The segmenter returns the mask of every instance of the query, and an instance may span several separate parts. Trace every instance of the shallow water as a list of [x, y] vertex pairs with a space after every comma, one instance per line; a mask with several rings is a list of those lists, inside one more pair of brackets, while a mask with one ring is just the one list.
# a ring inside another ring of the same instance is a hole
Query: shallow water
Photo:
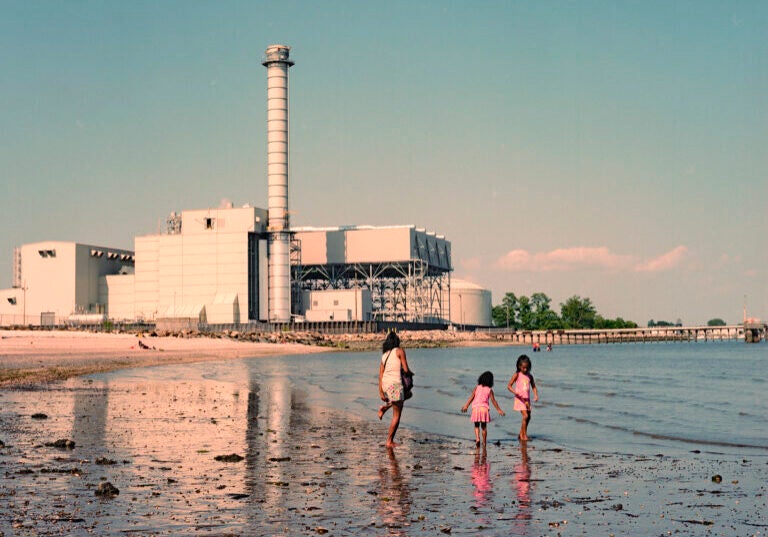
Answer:
[[[707, 343], [681, 343], [559, 346], [550, 352], [531, 353], [519, 347], [428, 349], [407, 349], [409, 363], [416, 374], [415, 397], [408, 402], [403, 424], [416, 430], [460, 439], [474, 436], [467, 416], [459, 412], [484, 369], [495, 373], [495, 392], [507, 416], [501, 419], [492, 411], [494, 418], [488, 437], [506, 442], [516, 438], [520, 423], [519, 414], [512, 412], [512, 400], [505, 386], [514, 371], [516, 358], [522, 351], [530, 355], [541, 400], [534, 407], [529, 432], [536, 439], [556, 446], [598, 452], [648, 454], [691, 451], [695, 449], [734, 454], [765, 454], [768, 450], [768, 345], [737, 342], [715, 342]], [[247, 371], [239, 371], [227, 363], [207, 364], [131, 372], [137, 378], [174, 379], [201, 377], [247, 387], [248, 379], [269, 379], [287, 388], [296, 387], [306, 392], [311, 404], [349, 411], [367, 419], [377, 407], [377, 353], [342, 353], [248, 360], [245, 364]], [[114, 373], [103, 378], [131, 378], [125, 373]]]
[[[0, 391], [0, 466], [6, 478], [0, 484], [0, 535], [125, 534], [296, 534], [381, 535], [440, 534], [449, 527], [453, 535], [553, 535], [568, 528], [569, 533], [659, 534], [676, 531], [717, 535], [758, 534], [766, 527], [767, 434], [765, 346], [730, 343], [694, 344], [571, 346], [531, 355], [542, 400], [534, 408], [530, 445], [525, 450], [514, 440], [520, 419], [513, 413], [490, 424], [488, 457], [474, 448], [472, 426], [460, 410], [483, 369], [497, 373], [496, 391], [502, 408], [512, 409], [505, 386], [520, 348], [407, 350], [410, 363], [416, 372], [417, 394], [408, 402], [399, 438], [407, 445], [391, 453], [381, 447], [387, 424], [375, 420], [378, 353], [348, 353], [266, 358], [136, 369], [75, 379], [35, 391]], [[112, 500], [93, 496], [98, 483], [109, 480], [122, 491]], [[737, 378], [710, 374], [724, 363], [743, 373]], [[77, 442], [74, 451], [44, 445], [63, 437]], [[241, 454], [241, 462], [222, 463], [215, 455]], [[715, 472], [724, 475], [721, 485], [710, 482]], [[46, 419], [32, 419], [35, 412], [46, 412]]]

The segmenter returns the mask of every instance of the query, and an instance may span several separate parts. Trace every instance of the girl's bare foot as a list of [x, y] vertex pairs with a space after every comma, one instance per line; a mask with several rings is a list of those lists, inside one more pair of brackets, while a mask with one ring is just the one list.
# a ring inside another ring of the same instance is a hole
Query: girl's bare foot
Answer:
[[386, 406], [388, 405], [383, 405], [379, 408], [378, 413], [378, 419], [380, 420], [382, 419], [384, 414], [388, 407]]
[[390, 448], [399, 447], [400, 445], [399, 443], [391, 442], [387, 442], [385, 446], [385, 447]]

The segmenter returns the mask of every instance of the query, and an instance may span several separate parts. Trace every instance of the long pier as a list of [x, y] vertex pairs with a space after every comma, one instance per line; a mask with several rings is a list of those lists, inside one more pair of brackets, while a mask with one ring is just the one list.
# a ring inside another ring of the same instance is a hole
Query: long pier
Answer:
[[546, 345], [613, 343], [662, 342], [680, 341], [685, 342], [739, 340], [754, 342], [765, 340], [766, 330], [764, 325], [757, 332], [750, 330], [745, 331], [744, 325], [726, 325], [728, 326], [656, 327], [625, 329], [591, 329], [569, 330], [529, 330], [489, 329], [488, 333], [495, 336], [499, 341], [508, 341], [519, 344], [533, 344]]

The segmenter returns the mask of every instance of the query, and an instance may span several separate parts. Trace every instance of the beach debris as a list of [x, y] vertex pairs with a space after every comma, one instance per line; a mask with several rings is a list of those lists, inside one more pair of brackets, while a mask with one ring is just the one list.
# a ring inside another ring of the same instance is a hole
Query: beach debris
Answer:
[[446, 534], [451, 534], [452, 532], [452, 527], [450, 526], [444, 526], [440, 527], [440, 532]]
[[712, 476], [711, 481], [714, 483], [721, 483], [722, 481], [722, 476], [718, 474], [716, 474]]
[[114, 460], [103, 457], [99, 457], [95, 459], [95, 464], [100, 465], [114, 465], [118, 463]]
[[318, 526], [318, 527], [315, 528], [316, 533], [320, 534], [321, 535], [328, 533], [329, 530], [323, 527]]
[[40, 420], [44, 420], [48, 418], [48, 415], [44, 413], [35, 413], [31, 415], [32, 420], [33, 419]]
[[291, 457], [287, 456], [285, 457], [273, 457], [269, 458], [269, 461], [272, 462], [282, 462], [291, 461]]
[[45, 446], [49, 447], [53, 447], [61, 449], [66, 449], [71, 450], [75, 448], [75, 442], [69, 439], [60, 439], [53, 442], [45, 443]]
[[4, 448], [5, 447], [5, 443], [1, 440], [0, 441], [0, 448]]
[[227, 455], [218, 455], [214, 457], [214, 460], [221, 462], [240, 462], [245, 458], [235, 453]]
[[698, 520], [690, 519], [686, 520], [680, 519], [671, 519], [677, 522], [679, 522], [687, 524], [695, 524], [709, 526], [715, 525], [713, 521], [705, 520]]
[[113, 498], [119, 494], [119, 489], [112, 484], [108, 481], [99, 484], [95, 492], [96, 496], [107, 498]]
[[622, 511], [623, 509], [623, 504], [619, 503], [612, 505], [611, 509], [615, 511]]

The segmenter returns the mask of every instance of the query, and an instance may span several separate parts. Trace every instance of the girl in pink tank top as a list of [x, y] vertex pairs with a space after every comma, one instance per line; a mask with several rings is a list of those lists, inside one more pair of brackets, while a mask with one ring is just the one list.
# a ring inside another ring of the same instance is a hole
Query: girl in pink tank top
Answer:
[[513, 393], [515, 398], [513, 409], [521, 412], [522, 416], [521, 426], [518, 438], [523, 441], [528, 441], [527, 431], [527, 427], [531, 419], [531, 412], [530, 393], [532, 390], [534, 397], [534, 401], [538, 401], [538, 393], [533, 376], [530, 372], [532, 368], [531, 361], [528, 356], [523, 354], [517, 360], [517, 370], [512, 377], [507, 386], [509, 391]]
[[489, 409], [489, 400], [493, 405], [501, 416], [505, 415], [504, 411], [500, 408], [495, 398], [492, 388], [494, 382], [493, 375], [490, 371], [485, 371], [478, 379], [478, 383], [466, 403], [462, 408], [462, 412], [466, 412], [470, 404], [472, 404], [472, 409], [471, 420], [474, 424], [476, 441], [476, 447], [480, 447], [480, 431], [482, 428], [482, 443], [484, 448], [486, 447], [487, 435], [486, 424], [491, 421]]

